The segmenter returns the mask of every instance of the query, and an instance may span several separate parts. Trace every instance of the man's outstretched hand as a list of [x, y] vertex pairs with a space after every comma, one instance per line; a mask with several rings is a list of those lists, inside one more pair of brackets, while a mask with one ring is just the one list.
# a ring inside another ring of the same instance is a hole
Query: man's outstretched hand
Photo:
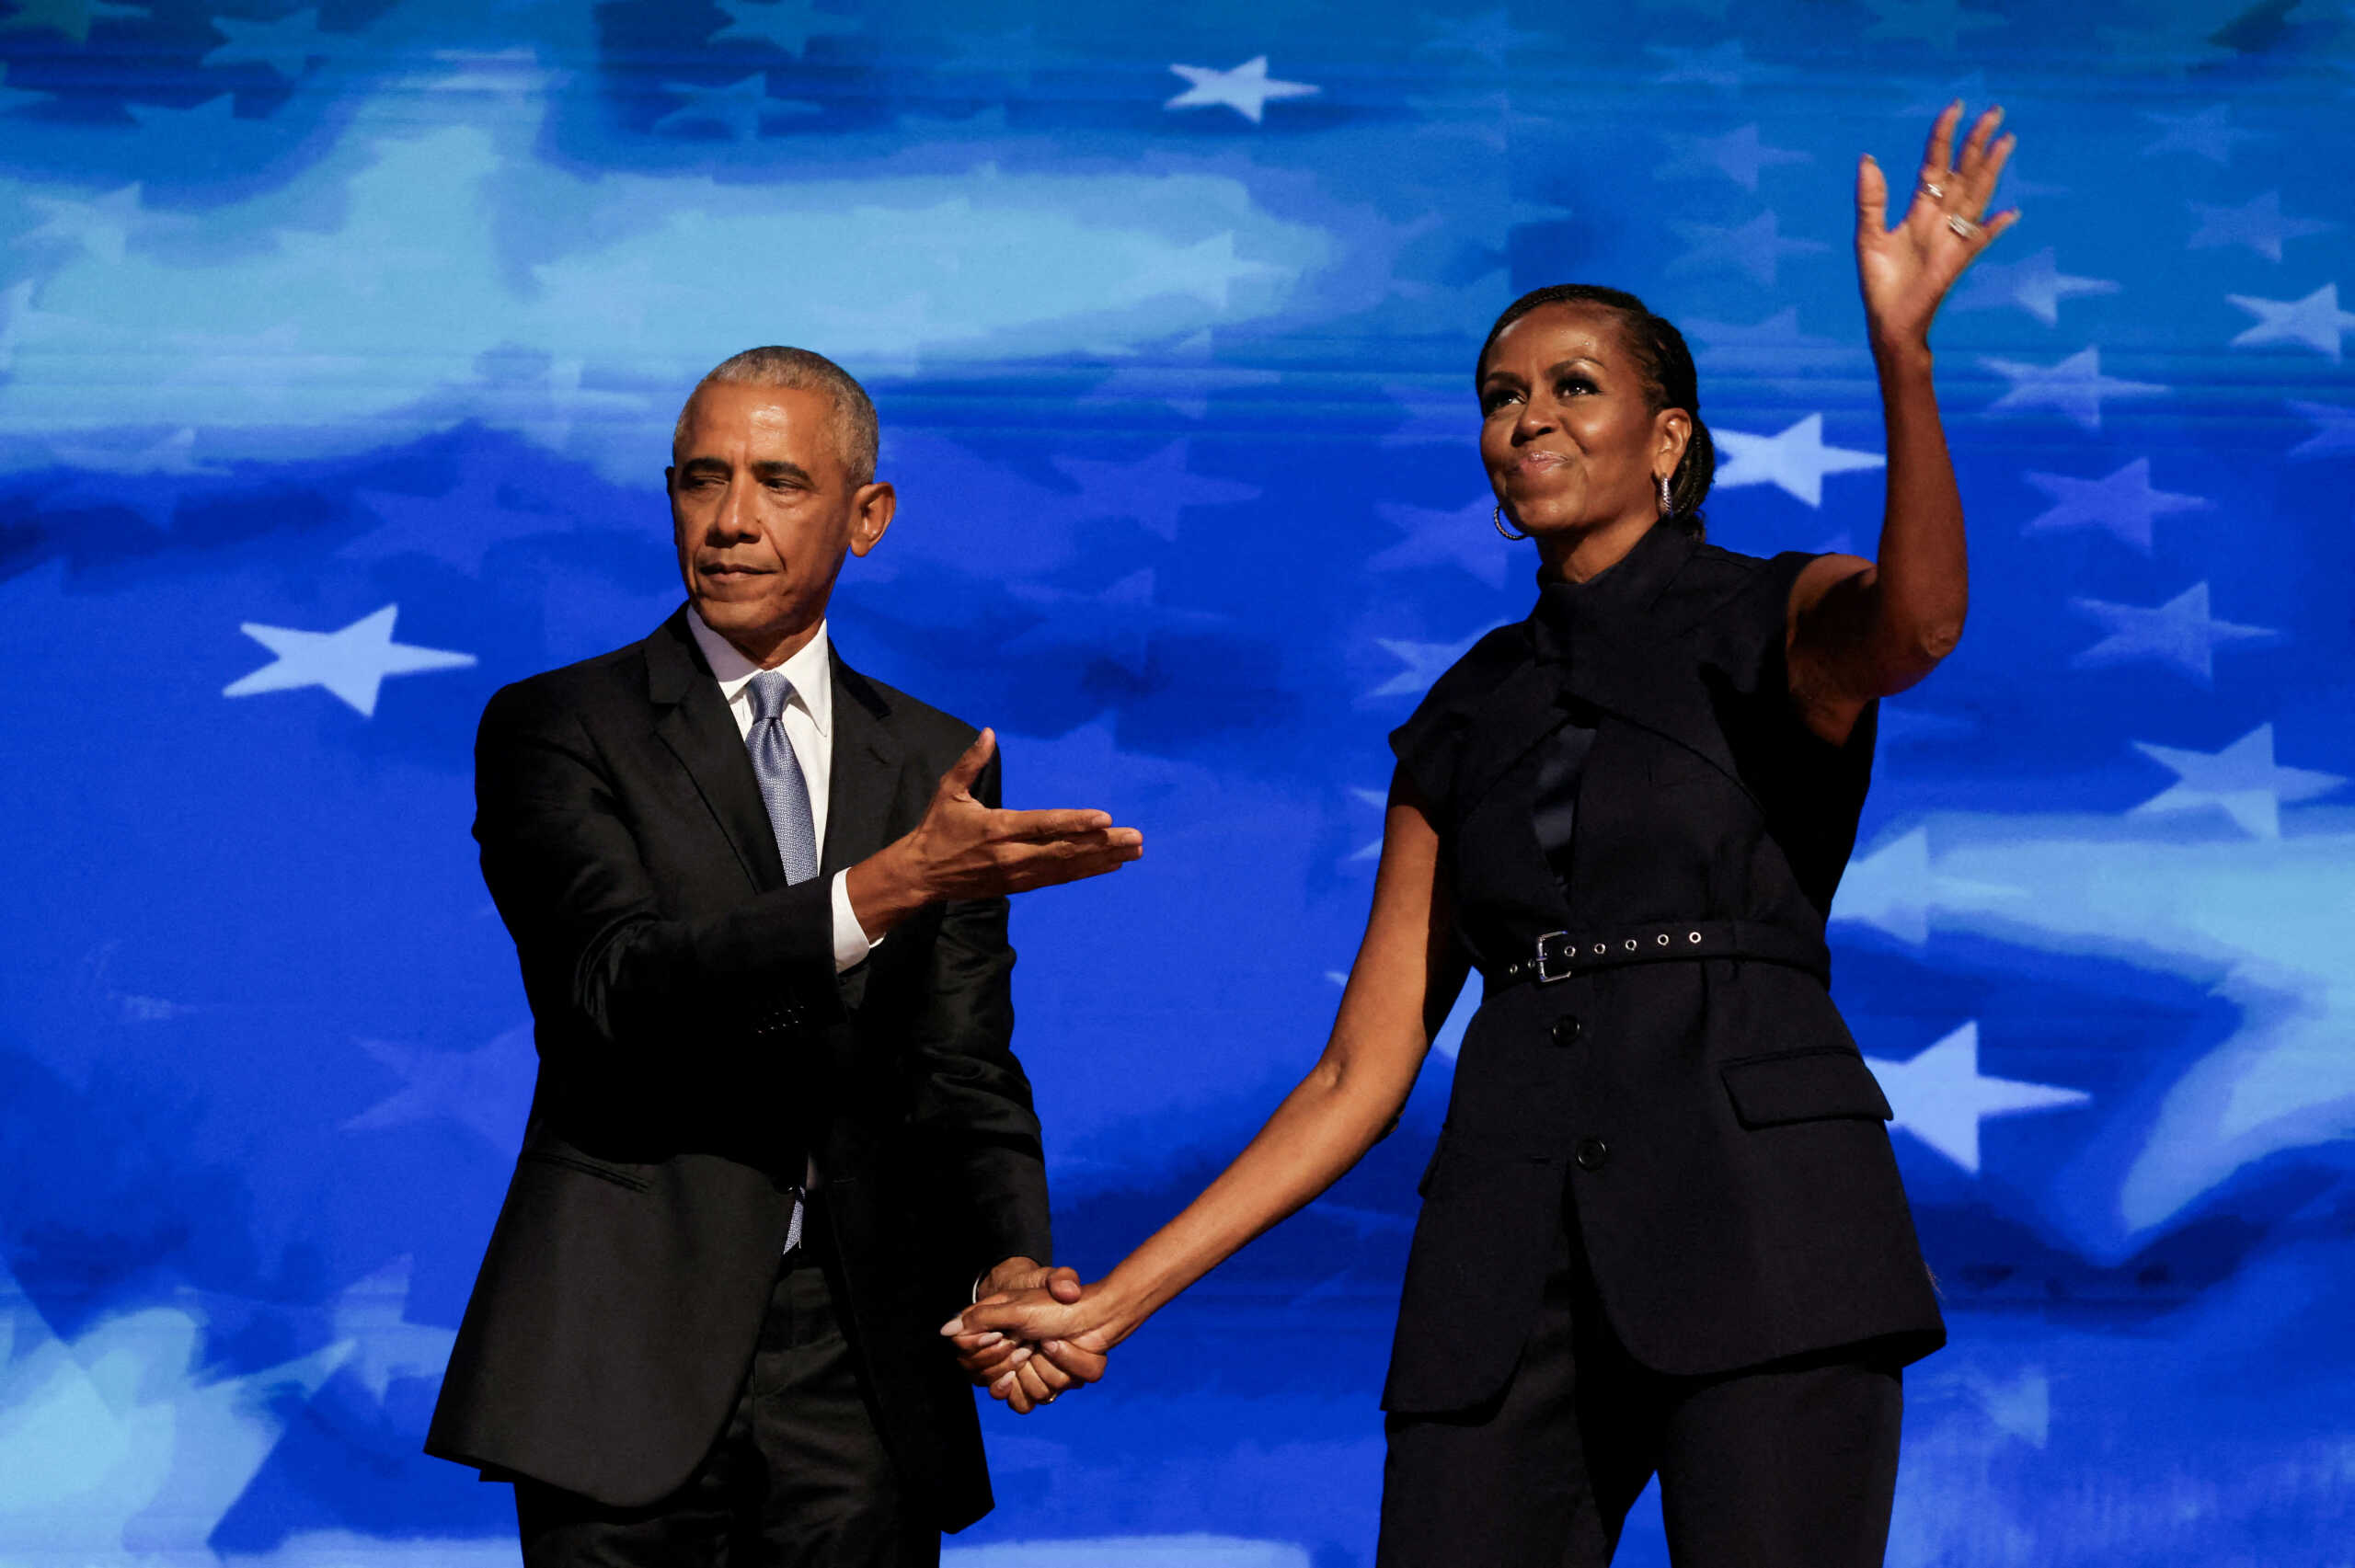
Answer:
[[[941, 1333], [955, 1345], [959, 1364], [973, 1380], [1021, 1414], [1053, 1401], [1064, 1391], [1101, 1379], [1107, 1362], [1103, 1356], [1058, 1343], [1049, 1354], [1036, 1345], [990, 1331], [965, 1332], [961, 1314], [942, 1326]], [[1068, 1305], [1079, 1302], [1084, 1291], [1076, 1273], [1068, 1267], [1049, 1269], [1028, 1257], [1006, 1259], [983, 1278], [979, 1287], [979, 1302], [996, 1306], [1028, 1299]]]
[[971, 794], [971, 787], [995, 751], [994, 731], [985, 728], [940, 781], [925, 818], [913, 831], [850, 869], [846, 885], [853, 910], [869, 938], [878, 938], [924, 906], [937, 901], [999, 897], [1109, 873], [1143, 854], [1143, 834], [1134, 829], [1115, 826], [1109, 813], [1093, 809], [1010, 810], [985, 806]]

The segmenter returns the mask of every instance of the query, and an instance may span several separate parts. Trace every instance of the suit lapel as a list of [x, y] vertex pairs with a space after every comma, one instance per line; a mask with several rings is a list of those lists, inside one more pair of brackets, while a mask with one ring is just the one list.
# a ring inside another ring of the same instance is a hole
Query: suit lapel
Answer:
[[784, 870], [751, 760], [717, 681], [695, 647], [683, 608], [646, 641], [649, 699], [657, 710], [655, 735], [679, 761], [715, 819], [756, 890], [765, 891], [785, 886]]
[[833, 657], [833, 737], [826, 841], [822, 848], [821, 875], [831, 876], [881, 849], [892, 835], [892, 813], [901, 792], [903, 751], [889, 727], [890, 705], [879, 690], [844, 663], [837, 649]]

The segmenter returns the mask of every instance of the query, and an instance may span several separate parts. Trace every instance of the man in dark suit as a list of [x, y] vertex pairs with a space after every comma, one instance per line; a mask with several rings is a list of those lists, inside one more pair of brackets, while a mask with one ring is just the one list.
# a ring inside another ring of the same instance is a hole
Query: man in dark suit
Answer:
[[799, 349], [758, 349], [727, 361], [700, 383], [680, 417], [667, 482], [687, 604], [641, 643], [504, 688], [489, 703], [477, 736], [477, 836], [486, 879], [516, 944], [542, 1062], [523, 1151], [453, 1353], [427, 1449], [514, 1483], [526, 1563], [922, 1564], [992, 1504], [969, 1379], [990, 1382], [1022, 1408], [1053, 1399], [1073, 1378], [1006, 1343], [959, 1350], [938, 1335], [940, 1320], [994, 1290], [1045, 1286], [1075, 1297], [1069, 1271], [1052, 1271], [1040, 1129], [1011, 1036], [1007, 894], [1110, 871], [1142, 853], [1142, 838], [1099, 811], [1002, 811], [994, 738], [850, 670], [831, 652], [824, 610], [846, 552], [865, 556], [892, 521], [893, 489], [874, 480], [877, 419], [863, 388], [829, 361]]

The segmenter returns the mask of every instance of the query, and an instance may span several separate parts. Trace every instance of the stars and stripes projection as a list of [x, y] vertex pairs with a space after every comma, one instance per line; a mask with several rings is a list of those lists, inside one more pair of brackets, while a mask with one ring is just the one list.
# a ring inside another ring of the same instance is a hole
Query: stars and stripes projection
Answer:
[[[641, 636], [678, 601], [659, 480], [679, 398], [709, 364], [764, 341], [833, 354], [875, 390], [900, 521], [839, 585], [833, 631], [849, 659], [1004, 735], [1011, 798], [1111, 807], [1154, 841], [1139, 868], [1019, 906], [1021, 1049], [1040, 1087], [1066, 1259], [1097, 1273], [1195, 1189], [1318, 1049], [1367, 905], [1390, 764], [1383, 738], [1453, 658], [1532, 601], [1530, 548], [1499, 539], [1475, 453], [1470, 357], [1497, 310], [1526, 287], [1579, 280], [1633, 288], [1688, 331], [1723, 463], [1709, 530], [1735, 549], [1873, 550], [1885, 458], [1847, 246], [1857, 155], [1902, 175], [1940, 105], [2002, 101], [2023, 142], [2005, 194], [2027, 217], [1956, 292], [1935, 338], [1974, 555], [1972, 626], [1949, 664], [1882, 713], [1876, 792], [1833, 922], [1838, 994], [1882, 1083], [1956, 1345], [1912, 1376], [1895, 1563], [2342, 1562], [2355, 1169], [2355, 392], [2350, 392], [2355, 17], [2320, 4], [1644, 0], [1632, 6], [1079, 7], [899, 0], [0, 1], [0, 883], [12, 892], [0, 1048], [0, 1562], [511, 1562], [504, 1495], [416, 1452], [445, 1351], [512, 1157], [535, 1066], [523, 998], [468, 840], [472, 726], [496, 685]], [[1350, 1179], [1124, 1345], [1104, 1387], [1026, 1422], [991, 1412], [1001, 1511], [951, 1548], [951, 1562], [1369, 1563], [1380, 1464], [1376, 1393], [1401, 1263], [1467, 1001], [1393, 1137]], [[1623, 1557], [1663, 1560], [1641, 1509]]]

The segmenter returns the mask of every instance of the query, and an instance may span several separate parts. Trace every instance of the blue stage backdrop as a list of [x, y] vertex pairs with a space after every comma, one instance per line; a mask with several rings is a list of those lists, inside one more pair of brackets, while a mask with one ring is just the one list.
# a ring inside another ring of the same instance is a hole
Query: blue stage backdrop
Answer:
[[[1883, 446], [1848, 245], [1854, 158], [1869, 149], [1903, 181], [1940, 104], [2001, 100], [2023, 140], [2006, 191], [2027, 215], [1951, 300], [1935, 340], [1973, 537], [1975, 613], [1960, 652], [1885, 715], [1878, 783], [1834, 925], [1838, 993], [1897, 1110], [1895, 1138], [1956, 1338], [1912, 1376], [1894, 1563], [2345, 1565], [2355, 1536], [2355, 409], [2343, 357], [2355, 320], [2355, 17], [2338, 5], [1792, 0], [1459, 8], [1317, 0], [1083, 7], [883, 0], [0, 0], [0, 872], [8, 894], [0, 1045], [0, 1563], [426, 1563], [510, 1561], [508, 1494], [417, 1452], [440, 1372], [513, 1156], [534, 1065], [511, 949], [478, 880], [468, 836], [472, 727], [497, 685], [642, 636], [679, 601], [659, 478], [681, 395], [726, 353], [775, 340], [833, 354], [875, 389], [901, 521], [840, 587], [833, 632], [848, 659], [1004, 735], [1013, 798], [1110, 807], [1150, 836], [1143, 864], [1019, 905], [1018, 1042], [1040, 1086], [1065, 1258], [1099, 1273], [1235, 1150], [1320, 1047], [1367, 906], [1392, 727], [1477, 633], [1526, 612], [1534, 557], [1490, 532], [1468, 366], [1493, 313], [1523, 288], [1572, 279], [1633, 287], [1687, 330], [1725, 462], [1710, 527], [1738, 550], [1873, 547]], [[1419, 1171], [1449, 1086], [1458, 1014], [1397, 1132], [1326, 1200], [1245, 1253], [1120, 1353], [1103, 1387], [1037, 1417], [990, 1416], [1001, 1508], [950, 1547], [953, 1564], [1369, 1564], [1382, 1449], [1376, 1398]], [[1639, 1511], [1623, 1561], [1664, 1562], [1656, 1512]]]

